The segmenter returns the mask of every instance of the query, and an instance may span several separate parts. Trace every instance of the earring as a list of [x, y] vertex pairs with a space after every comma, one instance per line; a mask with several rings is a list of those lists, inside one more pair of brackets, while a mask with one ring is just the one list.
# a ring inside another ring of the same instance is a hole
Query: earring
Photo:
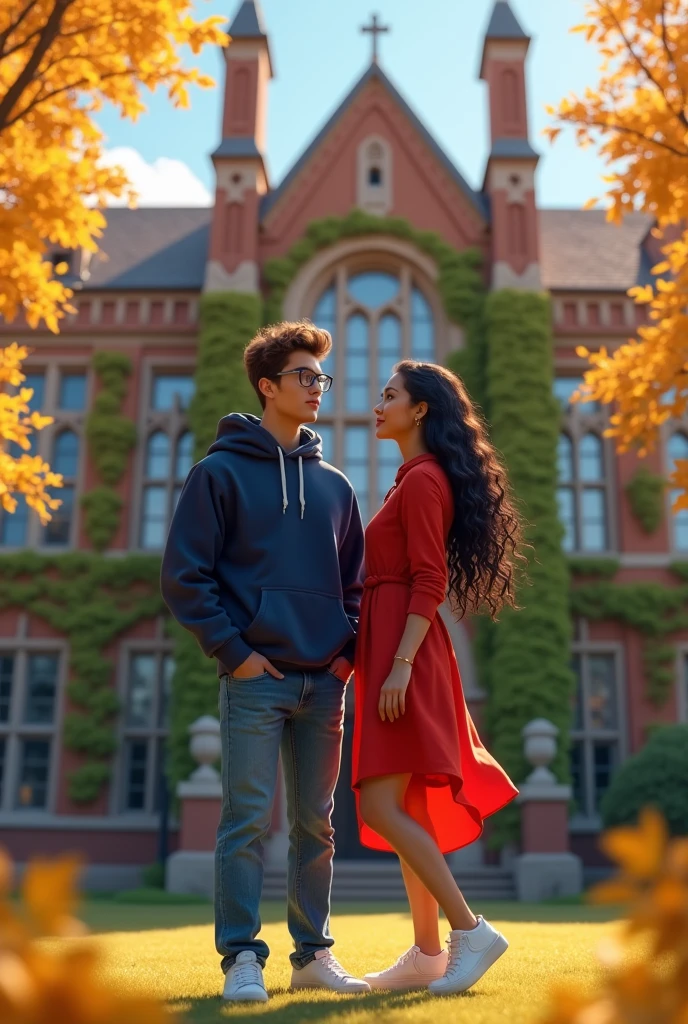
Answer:
[[419, 427], [421, 426], [421, 422], [422, 422], [420, 418], [416, 418], [415, 421], [416, 426]]

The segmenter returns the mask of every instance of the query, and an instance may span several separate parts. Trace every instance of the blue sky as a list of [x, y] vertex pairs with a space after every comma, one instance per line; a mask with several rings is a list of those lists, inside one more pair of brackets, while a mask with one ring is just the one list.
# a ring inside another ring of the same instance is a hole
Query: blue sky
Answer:
[[[375, 10], [392, 31], [381, 39], [381, 65], [474, 187], [481, 184], [488, 147], [487, 88], [477, 77], [482, 38], [493, 0], [261, 0], [270, 37], [276, 76], [270, 86], [267, 163], [272, 181], [275, 185], [368, 65], [371, 41], [358, 30]], [[546, 206], [580, 206], [588, 197], [601, 195], [603, 166], [593, 149], [577, 149], [571, 134], [561, 136], [553, 146], [540, 134], [548, 119], [543, 106], [597, 81], [598, 52], [568, 30], [582, 19], [583, 0], [511, 0], [512, 8], [532, 40], [528, 61], [528, 91], [531, 141], [542, 154], [538, 182], [539, 202]], [[221, 53], [209, 48], [198, 62], [219, 84], [211, 91], [194, 90], [191, 111], [174, 111], [162, 92], [150, 97], [149, 112], [133, 125], [104, 110], [99, 117], [109, 147], [131, 147], [143, 158], [139, 163], [155, 164], [158, 175], [170, 174], [170, 200], [183, 205], [185, 197], [212, 187], [212, 167], [208, 155], [219, 139], [222, 69]], [[240, 0], [210, 0], [194, 4], [198, 15], [220, 14], [230, 19]], [[170, 160], [185, 163], [192, 174], [186, 175]]]

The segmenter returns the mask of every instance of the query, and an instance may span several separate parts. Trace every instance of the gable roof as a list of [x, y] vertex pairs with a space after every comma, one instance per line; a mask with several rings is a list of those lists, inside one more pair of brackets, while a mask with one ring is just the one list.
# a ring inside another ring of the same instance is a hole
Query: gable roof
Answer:
[[633, 213], [626, 216], [620, 225], [607, 221], [605, 210], [582, 210], [550, 209], [538, 211], [540, 242], [540, 260], [543, 287], [552, 290], [623, 291], [647, 280], [649, 270], [647, 257], [643, 243], [653, 223], [649, 215]]
[[316, 135], [282, 180], [278, 187], [264, 196], [261, 201], [261, 218], [265, 217], [274, 205], [287, 190], [327, 135], [369, 83], [374, 79], [379, 82], [402, 111], [479, 215], [484, 219], [488, 219], [488, 207], [484, 196], [471, 188], [452, 161], [405, 100], [377, 63], [372, 63]]

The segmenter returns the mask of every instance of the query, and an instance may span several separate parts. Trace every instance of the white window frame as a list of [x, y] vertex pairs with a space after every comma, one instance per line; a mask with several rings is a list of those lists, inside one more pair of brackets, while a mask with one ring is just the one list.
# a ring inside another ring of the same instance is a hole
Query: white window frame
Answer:
[[[557, 489], [569, 490], [573, 493], [574, 507], [574, 527], [576, 535], [576, 545], [567, 554], [573, 556], [606, 556], [616, 553], [618, 545], [618, 537], [615, 501], [615, 462], [609, 440], [603, 436], [608, 426], [608, 416], [604, 407], [592, 412], [584, 412], [585, 407], [578, 404], [571, 404], [562, 410], [558, 436], [565, 435], [572, 444], [573, 480], [566, 482], [557, 480]], [[595, 489], [603, 493], [606, 522], [606, 546], [601, 550], [585, 548], [582, 544], [582, 496], [584, 491]], [[579, 450], [581, 441], [588, 434], [594, 434], [601, 443], [602, 457], [602, 478], [600, 482], [581, 480], [579, 472], [580, 461]], [[568, 378], [580, 380], [580, 375], [555, 368], [554, 379]]]
[[[59, 790], [59, 776], [61, 757], [64, 710], [64, 697], [68, 671], [69, 647], [65, 641], [57, 639], [19, 638], [0, 639], [0, 655], [14, 656], [15, 660], [9, 722], [0, 724], [0, 736], [5, 738], [5, 770], [0, 803], [0, 814], [5, 815], [11, 814], [13, 822], [20, 826], [25, 817], [42, 818], [54, 814]], [[26, 698], [28, 657], [34, 654], [57, 654], [58, 666], [53, 722], [49, 724], [27, 724], [21, 721]], [[20, 744], [23, 739], [49, 739], [51, 744], [46, 804], [44, 808], [23, 808], [16, 803], [16, 797], [19, 774], [19, 758]]]
[[[173, 657], [174, 645], [172, 640], [162, 639], [162, 626], [157, 623], [157, 638], [125, 641], [120, 644], [118, 653], [117, 688], [121, 710], [117, 727], [117, 747], [110, 798], [110, 814], [119, 818], [128, 817], [153, 822], [159, 819], [159, 813], [153, 810], [155, 802], [156, 768], [161, 742], [168, 739], [169, 728], [158, 725], [160, 688], [155, 693], [152, 714], [152, 725], [148, 727], [132, 727], [126, 722], [129, 669], [132, 657], [139, 655], [155, 655], [159, 681], [164, 657]], [[147, 741], [149, 766], [144, 807], [139, 810], [126, 808], [128, 778], [128, 761], [127, 757], [128, 741], [139, 739]]]
[[[617, 769], [628, 756], [628, 731], [625, 678], [625, 651], [623, 643], [616, 641], [592, 641], [587, 638], [571, 643], [571, 655], [577, 655], [581, 660], [584, 720], [581, 729], [571, 728], [569, 738], [571, 746], [576, 742], [583, 742], [585, 770], [584, 775], [590, 788], [593, 784], [592, 761], [591, 752], [595, 740], [613, 740], [618, 744], [618, 756]], [[585, 725], [585, 704], [587, 669], [585, 663], [587, 656], [597, 654], [609, 655], [613, 657], [616, 689], [615, 695], [618, 719], [616, 730], [588, 731]], [[570, 822], [570, 830], [576, 832], [593, 832], [602, 830], [601, 818], [598, 813], [591, 814], [586, 810], [573, 813]], [[587, 637], [588, 628], [586, 622], [583, 626], [583, 635]], [[589, 803], [593, 795], [590, 791], [584, 796]]]
[[187, 411], [182, 409], [178, 403], [170, 410], [153, 410], [151, 405], [153, 382], [157, 375], [176, 375], [193, 376], [195, 367], [195, 357], [153, 356], [145, 362], [141, 375], [141, 386], [138, 422], [138, 441], [135, 465], [134, 498], [131, 508], [131, 517], [129, 527], [129, 543], [131, 549], [146, 552], [162, 551], [162, 548], [145, 548], [141, 545], [144, 508], [144, 489], [150, 484], [161, 483], [157, 481], [148, 481], [146, 474], [148, 443], [150, 436], [159, 431], [167, 434], [170, 447], [170, 465], [166, 486], [167, 506], [172, 514], [172, 495], [178, 483], [175, 478], [175, 468], [177, 444], [182, 435], [190, 429]]

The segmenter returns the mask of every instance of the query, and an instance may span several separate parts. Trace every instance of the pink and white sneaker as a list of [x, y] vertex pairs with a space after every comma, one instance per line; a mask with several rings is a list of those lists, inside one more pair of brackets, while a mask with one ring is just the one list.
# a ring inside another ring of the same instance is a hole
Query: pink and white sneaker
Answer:
[[433, 956], [425, 954], [415, 945], [400, 956], [394, 965], [380, 972], [366, 974], [364, 980], [369, 984], [371, 989], [382, 989], [400, 991], [408, 991], [427, 988], [431, 982], [441, 979], [444, 975], [448, 964], [448, 951], [444, 950]]

